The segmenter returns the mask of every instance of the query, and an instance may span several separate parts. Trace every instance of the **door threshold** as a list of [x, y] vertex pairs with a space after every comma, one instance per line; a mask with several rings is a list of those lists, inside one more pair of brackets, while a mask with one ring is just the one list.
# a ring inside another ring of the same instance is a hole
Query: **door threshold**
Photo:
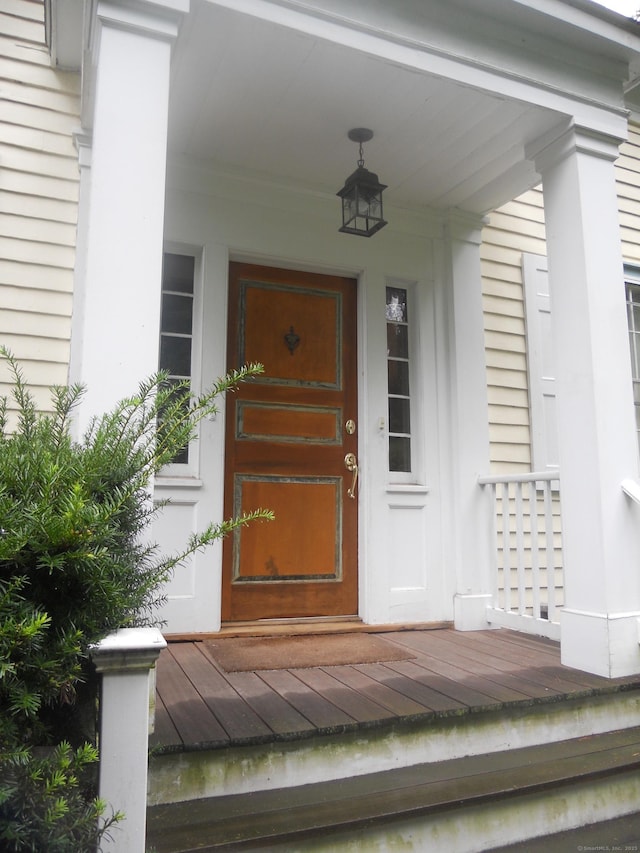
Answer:
[[252, 621], [223, 623], [219, 632], [185, 633], [164, 634], [165, 638], [168, 642], [180, 642], [239, 637], [265, 637], [330, 634], [335, 633], [385, 633], [422, 630], [437, 630], [452, 627], [452, 621], [445, 621], [421, 623], [366, 624], [359, 617], [346, 616], [344, 617], [319, 617], [284, 619], [273, 619]]

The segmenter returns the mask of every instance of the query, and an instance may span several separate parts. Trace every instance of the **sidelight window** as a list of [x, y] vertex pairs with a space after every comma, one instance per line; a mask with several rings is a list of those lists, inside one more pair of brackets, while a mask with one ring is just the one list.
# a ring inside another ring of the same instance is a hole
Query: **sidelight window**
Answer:
[[388, 423], [389, 445], [389, 470], [393, 472], [411, 472], [411, 456], [410, 363], [408, 309], [408, 290], [397, 287], [386, 287], [387, 366], [388, 370]]
[[[193, 338], [193, 313], [194, 291], [195, 257], [188, 255], [165, 252], [163, 262], [159, 368], [168, 372], [170, 381], [191, 380], [191, 373]], [[176, 464], [188, 464], [189, 447], [185, 447], [173, 460]]]

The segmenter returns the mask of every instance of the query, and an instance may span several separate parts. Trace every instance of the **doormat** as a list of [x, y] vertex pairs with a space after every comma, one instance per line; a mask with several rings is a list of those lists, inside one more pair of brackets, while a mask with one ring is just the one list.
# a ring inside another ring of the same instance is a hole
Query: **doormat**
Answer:
[[206, 649], [212, 658], [227, 672], [307, 668], [340, 665], [351, 665], [410, 659], [416, 657], [411, 652], [372, 634], [362, 633], [347, 634], [313, 635], [260, 638], [233, 638], [203, 641]]

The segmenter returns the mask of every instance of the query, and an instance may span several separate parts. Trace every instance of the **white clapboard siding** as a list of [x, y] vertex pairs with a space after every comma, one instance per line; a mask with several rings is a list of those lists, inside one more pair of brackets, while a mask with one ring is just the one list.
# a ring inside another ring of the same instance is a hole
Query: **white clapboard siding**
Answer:
[[11, 147], [35, 152], [39, 154], [45, 153], [54, 156], [59, 156], [66, 158], [68, 154], [68, 140], [63, 134], [39, 128], [19, 126], [0, 120], [0, 125], [3, 144]]
[[76, 230], [75, 223], [66, 223], [48, 219], [11, 215], [0, 212], [0, 233], [7, 239], [11, 239], [44, 243], [50, 243], [66, 247], [75, 247]]
[[[0, 159], [0, 341], [11, 349], [20, 361], [37, 405], [45, 410], [51, 409], [49, 386], [66, 382], [68, 367], [76, 236], [79, 173], [72, 132], [79, 126], [80, 75], [58, 71], [52, 67], [44, 36], [44, 5], [42, 0], [4, 0], [0, 5]], [[9, 390], [6, 373], [0, 376], [0, 392], [6, 394]]]
[[78, 190], [77, 181], [64, 180], [53, 177], [48, 177], [41, 173], [27, 173], [5, 169], [0, 171], [0, 191], [31, 195], [37, 198], [52, 199], [59, 199], [77, 204]]
[[3, 305], [0, 309], [0, 320], [6, 328], [9, 328], [14, 336], [37, 337], [44, 340], [48, 339], [66, 342], [68, 335], [68, 323], [66, 317], [58, 315], [45, 314], [41, 311], [9, 310]]
[[38, 93], [48, 89], [54, 92], [58, 97], [66, 94], [77, 95], [79, 91], [79, 81], [77, 75], [73, 72], [59, 72], [51, 66], [46, 49], [41, 52], [46, 62], [30, 61], [27, 65], [22, 61], [20, 55], [0, 56], [0, 72], [5, 81], [17, 80], [20, 84], [29, 86], [32, 92]]
[[492, 423], [498, 426], [505, 425], [524, 426], [528, 426], [529, 422], [528, 413], [525, 409], [518, 407], [514, 409], [512, 407], [498, 404], [493, 404], [489, 406], [490, 414], [489, 416]]
[[621, 146], [621, 152], [617, 167], [617, 181], [623, 254], [625, 262], [632, 265], [640, 266], [640, 126], [630, 123], [629, 139]]
[[22, 311], [28, 316], [39, 314], [44, 317], [61, 317], [65, 319], [65, 323], [72, 309], [72, 294], [56, 291], [46, 291], [21, 287], [2, 287], [0, 299], [1, 310], [17, 312]]
[[74, 262], [74, 248], [44, 241], [34, 241], [27, 239], [22, 240], [0, 237], [0, 253], [4, 258], [21, 262], [27, 262], [67, 269], [72, 273]]
[[[13, 58], [21, 59], [24, 54], [24, 41], [19, 41], [9, 35], [3, 31], [0, 31], [0, 56], [10, 59]], [[31, 54], [30, 61], [33, 65], [37, 63], [48, 68], [51, 67], [49, 52], [45, 44], [40, 41], [30, 45], [30, 50]], [[8, 10], [3, 7], [4, 14], [9, 14]], [[40, 30], [38, 26], [38, 34]]]
[[8, 124], [21, 124], [28, 128], [32, 128], [62, 134], [71, 134], [78, 125], [78, 117], [72, 113], [58, 112], [37, 105], [15, 101], [5, 101], [2, 113], [2, 120]]
[[[10, 4], [14, 7], [14, 15], [5, 10], [5, 2], [2, 3], [2, 31], [5, 36], [19, 40], [24, 43], [28, 43], [37, 44], [42, 41], [42, 28], [37, 18], [37, 9], [35, 15], [33, 11], [28, 8], [30, 6], [36, 6], [39, 4], [26, 2]], [[30, 12], [33, 17], [29, 16]]]
[[[17, 334], [10, 331], [2, 335], [3, 343], [14, 353], [18, 356], [23, 365], [27, 365], [31, 362], [43, 362], [47, 364], [64, 365], [66, 370], [68, 366], [68, 345], [66, 340], [54, 337], [39, 335]], [[31, 375], [25, 366], [25, 378], [31, 381]], [[22, 348], [26, 355], [19, 355], [19, 348]]]
[[0, 257], [0, 286], [8, 287], [12, 286], [21, 290], [38, 289], [44, 292], [52, 291], [71, 294], [73, 290], [73, 281], [66, 269], [43, 266], [30, 262], [26, 264]]
[[492, 470], [511, 473], [531, 469], [531, 450], [524, 300], [523, 295], [522, 256], [524, 252], [544, 253], [544, 216], [541, 190], [532, 190], [491, 214], [484, 229], [481, 251], [483, 282], [483, 295]]
[[77, 219], [77, 204], [73, 201], [39, 197], [0, 190], [0, 209], [4, 214], [21, 217], [23, 221], [30, 221], [37, 222], [41, 220], [61, 224], [76, 225]]
[[78, 170], [77, 163], [69, 157], [48, 154], [43, 151], [26, 150], [17, 145], [4, 144], [0, 141], [0, 160], [3, 164], [3, 168], [20, 173], [43, 175], [71, 182], [77, 181]]

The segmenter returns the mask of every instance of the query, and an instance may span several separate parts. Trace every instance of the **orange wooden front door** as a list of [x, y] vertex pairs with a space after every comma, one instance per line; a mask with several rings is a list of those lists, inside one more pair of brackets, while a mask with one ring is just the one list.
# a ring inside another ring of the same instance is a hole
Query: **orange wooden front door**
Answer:
[[357, 614], [357, 497], [349, 497], [354, 475], [345, 466], [345, 454], [357, 454], [356, 280], [241, 264], [230, 264], [228, 367], [260, 361], [265, 373], [227, 397], [225, 517], [260, 507], [272, 509], [276, 516], [273, 522], [256, 522], [226, 538], [223, 550], [223, 621]]

